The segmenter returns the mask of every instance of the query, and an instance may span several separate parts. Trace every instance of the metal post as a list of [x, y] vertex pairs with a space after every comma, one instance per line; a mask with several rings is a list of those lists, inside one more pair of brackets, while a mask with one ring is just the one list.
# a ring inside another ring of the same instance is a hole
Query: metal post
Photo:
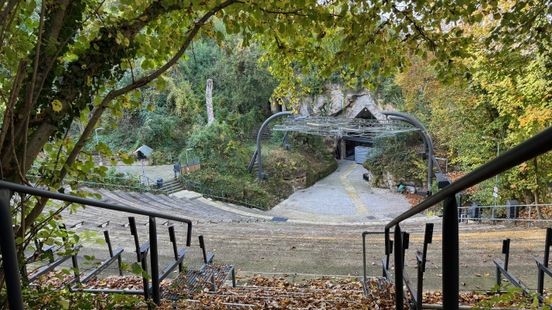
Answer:
[[[267, 125], [274, 119], [279, 117], [292, 115], [294, 113], [285, 111], [283, 112], [279, 112], [275, 114], [274, 114], [265, 120], [261, 126], [257, 134], [256, 143], [257, 159], [258, 169], [257, 176], [259, 180], [263, 180], [266, 177], [262, 169], [262, 165], [261, 144], [262, 132]], [[252, 160], [254, 163], [253, 159]]]
[[[176, 242], [176, 237], [175, 233], [174, 226], [169, 226], [168, 231], [169, 229], [169, 234], [170, 240], [172, 244], [173, 248], [173, 252], [175, 260], [177, 260], [179, 259], [178, 248]], [[183, 269], [183, 265], [181, 261], [178, 266], [179, 272], [182, 272]]]
[[151, 252], [150, 254], [151, 266], [152, 292], [153, 301], [158, 305], [160, 304], [160, 286], [159, 275], [158, 252], [157, 240], [156, 223], [155, 218], [150, 216], [149, 219], [149, 228], [150, 248]]
[[423, 253], [422, 259], [423, 257], [422, 271], [425, 272], [426, 262], [428, 244], [432, 243], [432, 239], [434, 224], [432, 223], [427, 223], [425, 229], [424, 242], [422, 255]]
[[404, 294], [403, 289], [403, 274], [404, 264], [403, 260], [402, 237], [401, 230], [399, 225], [396, 224], [394, 234], [394, 245], [395, 275], [395, 299], [396, 309], [403, 309], [403, 298]]
[[363, 257], [363, 286], [367, 285], [366, 284], [367, 265], [366, 264], [366, 243], [365, 245], [366, 234], [363, 233], [362, 236]]
[[459, 291], [459, 248], [458, 225], [458, 213], [456, 200], [454, 195], [450, 195], [444, 201], [443, 227], [442, 236], [442, 276], [443, 304], [443, 309], [458, 309]]
[[402, 232], [402, 241], [403, 257], [403, 261], [404, 263], [404, 259], [406, 252], [406, 251], [409, 247], [409, 233], [405, 232]]
[[192, 229], [192, 224], [190, 223], [188, 223], [187, 226], [186, 244], [187, 247], [191, 246]]
[[203, 259], [205, 264], [207, 264], [208, 263], [206, 250], [205, 246], [204, 239], [203, 235], [201, 235], [197, 238], [199, 239], [199, 244], [202, 251]]
[[421, 260], [417, 261], [418, 272], [417, 283], [416, 309], [422, 309], [423, 289], [423, 277], [425, 270], [428, 244], [432, 243], [432, 238], [434, 223], [426, 223], [425, 230], [423, 248], [421, 255]]
[[507, 239], [503, 240], [503, 249], [502, 251], [504, 255], [505, 253], [504, 268], [507, 272], [508, 270], [509, 259], [510, 245], [510, 239]]
[[416, 298], [415, 303], [416, 301], [416, 308], [417, 310], [421, 310], [422, 309], [423, 289], [423, 276], [424, 272], [422, 267], [423, 263], [422, 261], [418, 261], [417, 264], [417, 283]]
[[[107, 244], [107, 248], [109, 251], [109, 257], [113, 257], [113, 248], [111, 244], [111, 240], [109, 237], [109, 231], [105, 230], [104, 231], [104, 235], [105, 241]], [[121, 258], [121, 255], [117, 255], [117, 265], [119, 268], [119, 275], [122, 276], [123, 276], [123, 262]]]
[[[548, 265], [549, 258], [552, 235], [552, 228], [547, 228], [546, 232], [546, 236], [544, 253], [543, 262], [542, 262], [545, 267], [548, 267], [549, 263]], [[543, 296], [544, 282], [544, 271], [540, 268], [539, 267], [538, 276], [538, 292], [539, 296]]]
[[74, 276], [77, 283], [80, 282], [80, 269], [79, 271], [78, 261], [76, 253], [74, 253], [76, 254], [71, 256], [71, 257], [73, 269]]
[[[506, 272], [508, 270], [509, 258], [510, 243], [510, 239], [504, 239], [503, 242], [502, 249], [502, 253], [505, 255], [503, 268]], [[496, 273], [496, 278], [497, 292], [500, 292], [501, 288], [501, 280], [502, 282], [501, 275], [501, 271], [497, 266]]]
[[108, 247], [108, 250], [110, 257], [113, 257], [113, 251], [110, 239], [109, 232], [106, 230], [104, 230], [104, 238]]
[[9, 203], [11, 195], [10, 191], [3, 189], [0, 192], [0, 247], [2, 255], [3, 268], [5, 276], [6, 290], [8, 298], [8, 302], [11, 309], [23, 309], [23, 301], [21, 291], [21, 286], [15, 241], [12, 225], [12, 217]]
[[390, 234], [390, 232], [388, 228], [385, 228], [384, 232], [385, 252], [386, 259], [385, 260], [385, 265], [383, 266], [384, 272], [383, 270], [383, 277], [386, 277], [386, 273], [385, 271], [388, 270], [389, 262], [389, 257], [391, 253], [391, 249], [392, 247], [389, 234]]

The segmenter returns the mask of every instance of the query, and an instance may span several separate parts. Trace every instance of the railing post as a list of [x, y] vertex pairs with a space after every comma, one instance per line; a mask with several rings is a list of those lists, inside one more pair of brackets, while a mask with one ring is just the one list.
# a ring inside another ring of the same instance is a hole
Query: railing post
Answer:
[[396, 309], [403, 309], [403, 298], [404, 294], [403, 289], [403, 274], [404, 264], [403, 260], [402, 237], [401, 230], [398, 224], [395, 226], [394, 237], [394, 245], [395, 277], [395, 299]]
[[6, 290], [10, 309], [23, 309], [23, 303], [21, 291], [21, 286], [15, 241], [12, 225], [12, 220], [9, 203], [11, 195], [9, 190], [2, 189], [0, 192], [0, 247], [2, 255], [3, 268], [5, 276]]
[[150, 252], [151, 265], [152, 291], [152, 297], [154, 302], [158, 305], [160, 304], [160, 287], [159, 274], [158, 253], [157, 236], [156, 227], [156, 223], [155, 218], [150, 216], [149, 219], [149, 232], [150, 246], [151, 254]]
[[[545, 246], [544, 253], [543, 262], [542, 262], [545, 267], [549, 266], [548, 260], [549, 261], [550, 248], [552, 239], [552, 228], [547, 228], [546, 233]], [[540, 268], [539, 267], [538, 276], [538, 292], [539, 296], [543, 296], [544, 284], [544, 270]]]
[[[174, 226], [170, 226], [168, 227], [169, 233], [169, 237], [173, 247], [173, 252], [175, 260], [178, 260], [179, 258], [178, 248], [176, 242], [176, 237], [175, 233]], [[183, 265], [181, 261], [178, 266], [179, 272], [182, 272], [183, 268]]]
[[[502, 253], [505, 255], [503, 267], [505, 271], [508, 271], [509, 258], [510, 244], [510, 239], [504, 239], [503, 242], [502, 249]], [[499, 268], [497, 267], [496, 281], [497, 287], [497, 291], [500, 292], [501, 288], [501, 272]]]
[[423, 277], [425, 272], [428, 244], [432, 243], [432, 238], [434, 223], [427, 223], [425, 227], [424, 241], [423, 245], [423, 249], [421, 255], [420, 260], [417, 259], [418, 274], [417, 279], [417, 288], [416, 293], [417, 291], [416, 302], [416, 309], [418, 310], [422, 309], [423, 299]]
[[[110, 257], [113, 257], [113, 250], [112, 245], [110, 239], [109, 232], [108, 230], [104, 230], [104, 238], [107, 244]], [[122, 262], [121, 255], [118, 255], [118, 263], [119, 275], [122, 276], [123, 276], [122, 266]]]
[[458, 309], [459, 289], [459, 247], [458, 224], [458, 213], [456, 199], [454, 195], [450, 195], [444, 201], [444, 205], [442, 237], [442, 276], [443, 304], [443, 309]]
[[186, 242], [186, 246], [191, 246], [192, 230], [192, 223], [190, 222], [188, 223], [187, 224], [187, 229]]
[[422, 309], [423, 299], [423, 275], [424, 277], [423, 262], [418, 260], [417, 265], [417, 281], [416, 298], [415, 303], [416, 301], [416, 310], [420, 310]]
[[387, 278], [387, 274], [386, 271], [387, 271], [389, 267], [390, 255], [392, 251], [392, 242], [390, 239], [390, 233], [388, 228], [385, 228], [384, 235], [385, 233], [384, 243], [385, 241], [385, 264], [383, 267], [383, 272], [382, 276]]
[[362, 235], [363, 259], [363, 286], [367, 285], [366, 284], [367, 265], [366, 264], [366, 245], [365, 238], [366, 240], [366, 235], [364, 232]]
[[199, 239], [199, 244], [202, 251], [203, 259], [205, 264], [209, 263], [208, 262], [207, 258], [207, 254], [205, 246], [204, 239], [203, 235], [201, 235], [197, 238]]

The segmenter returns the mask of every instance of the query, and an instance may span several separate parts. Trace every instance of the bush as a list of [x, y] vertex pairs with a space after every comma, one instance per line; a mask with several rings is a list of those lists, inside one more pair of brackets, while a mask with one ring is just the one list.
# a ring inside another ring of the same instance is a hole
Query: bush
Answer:
[[157, 150], [152, 152], [150, 160], [152, 165], [156, 165], [173, 164], [175, 161], [177, 157], [176, 153], [173, 151], [167, 149], [165, 150]]
[[198, 155], [204, 165], [208, 167], [216, 167], [217, 171], [228, 172], [233, 174], [240, 173], [244, 173], [247, 163], [249, 155], [249, 151], [242, 141], [238, 140], [234, 135], [233, 129], [224, 122], [216, 121], [208, 126], [203, 126], [195, 129], [188, 140], [188, 146], [193, 149], [193, 153]]
[[[189, 189], [197, 191], [214, 198], [261, 209], [270, 209], [293, 193], [297, 188], [309, 186], [334, 171], [337, 167], [337, 163], [333, 156], [333, 150], [329, 150], [324, 144], [321, 138], [302, 135], [290, 141], [296, 146], [290, 151], [282, 150], [279, 145], [268, 145], [263, 148], [263, 156], [264, 170], [269, 176], [267, 180], [261, 182], [256, 179], [256, 175], [248, 173], [246, 169], [252, 151], [242, 143], [230, 146], [232, 152], [235, 156], [218, 158], [214, 157], [209, 165], [202, 164], [202, 169], [184, 178]], [[204, 129], [202, 135], [198, 135], [197, 141], [199, 146], [200, 141], [211, 142], [207, 137], [212, 137], [213, 133], [224, 131], [224, 127], [217, 128]], [[223, 145], [208, 145], [219, 150], [224, 149]], [[200, 151], [207, 151], [206, 147]], [[218, 154], [222, 156], [229, 156], [224, 154]], [[221, 144], [223, 138], [219, 138]], [[213, 156], [217, 153], [208, 155]]]
[[117, 294], [95, 294], [79, 292], [71, 292], [67, 289], [60, 289], [47, 286], [38, 286], [34, 288], [28, 288], [23, 291], [24, 302], [27, 309], [50, 309], [54, 310], [61, 309], [131, 309], [146, 308], [147, 306], [142, 297], [136, 296]]
[[280, 199], [275, 195], [266, 190], [253, 176], [247, 175], [223, 175], [211, 168], [207, 168], [198, 171], [188, 176], [184, 176], [184, 183], [189, 190], [197, 191], [207, 196], [217, 199], [250, 207], [253, 207], [265, 210], [269, 209], [278, 203]]
[[420, 185], [424, 182], [427, 170], [424, 160], [418, 153], [420, 149], [421, 143], [418, 132], [413, 133], [403, 134], [391, 137], [385, 137], [375, 140], [373, 145], [375, 149], [363, 165], [368, 170], [372, 173], [374, 179], [373, 183], [382, 186], [381, 181], [385, 172], [389, 172], [396, 180], [402, 180]]

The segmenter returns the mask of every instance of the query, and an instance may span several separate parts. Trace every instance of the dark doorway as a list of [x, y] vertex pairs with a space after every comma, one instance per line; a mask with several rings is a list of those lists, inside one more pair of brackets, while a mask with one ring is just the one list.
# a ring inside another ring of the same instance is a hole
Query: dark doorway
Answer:
[[343, 139], [345, 144], [345, 158], [343, 159], [350, 160], [355, 160], [355, 147], [359, 146], [368, 147], [372, 147], [372, 143], [367, 140], [366, 138], [344, 137]]
[[[345, 158], [343, 159], [350, 160], [355, 160], [355, 147], [359, 146], [368, 147], [372, 147], [372, 143], [367, 138], [357, 137], [343, 137], [344, 144], [345, 148]], [[368, 109], [364, 107], [354, 118], [371, 119], [376, 119]]]

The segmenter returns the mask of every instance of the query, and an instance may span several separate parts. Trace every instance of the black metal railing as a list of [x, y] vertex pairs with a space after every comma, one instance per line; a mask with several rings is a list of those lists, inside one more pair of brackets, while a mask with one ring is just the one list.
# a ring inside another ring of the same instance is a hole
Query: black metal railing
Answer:
[[[385, 226], [385, 255], [389, 257], [394, 247], [394, 279], [396, 290], [395, 300], [397, 309], [403, 309], [404, 297], [403, 285], [404, 281], [404, 250], [407, 246], [400, 225], [403, 221], [426, 210], [439, 203], [443, 202], [442, 239], [442, 275], [443, 309], [459, 309], [459, 264], [458, 205], [456, 194], [515, 166], [547, 152], [552, 149], [552, 126], [483, 165], [451, 184], [446, 186], [434, 195], [429, 197], [414, 207], [396, 217]], [[394, 232], [392, 242], [390, 236], [391, 228]]]
[[[366, 295], [367, 291], [367, 285], [366, 287], [367, 279], [367, 267], [366, 246], [366, 237], [369, 235], [383, 234], [383, 232], [379, 231], [366, 231], [362, 232], [362, 237], [363, 257], [363, 279], [362, 277], [363, 283], [364, 292]], [[385, 275], [385, 261], [382, 267], [383, 267], [384, 277]]]
[[500, 291], [502, 284], [502, 275], [513, 285], [518, 288], [522, 289], [525, 294], [529, 294], [530, 292], [529, 288], [520, 280], [508, 271], [509, 264], [510, 250], [510, 239], [504, 239], [502, 247], [502, 252], [504, 255], [504, 259], [503, 261], [499, 259], [494, 259], [493, 262], [496, 267], [496, 281], [497, 291]]
[[[509, 272], [510, 248], [511, 239], [503, 239], [502, 254], [504, 254], [504, 260], [498, 259], [494, 259], [493, 262], [496, 268], [496, 285], [497, 291], [500, 291], [502, 286], [502, 276], [512, 285], [520, 289], [526, 296], [533, 296], [530, 288], [510, 271]], [[536, 257], [532, 257], [535, 261], [537, 269], [537, 281], [536, 296], [540, 304], [546, 302], [544, 294], [544, 288], [545, 276], [552, 277], [552, 271], [549, 267], [550, 249], [552, 245], [552, 228], [547, 228], [546, 233], [543, 259], [541, 260]], [[550, 303], [546, 306], [550, 307]]]
[[125, 206], [121, 206], [100, 201], [53, 192], [33, 187], [13, 183], [0, 180], [0, 248], [2, 255], [2, 266], [4, 271], [7, 295], [9, 304], [11, 309], [23, 309], [23, 302], [21, 292], [21, 286], [14, 234], [12, 226], [12, 217], [10, 209], [10, 199], [13, 192], [41, 197], [110, 210], [146, 216], [149, 218], [149, 243], [151, 279], [151, 286], [147, 285], [145, 292], [151, 290], [151, 297], [156, 304], [160, 304], [160, 281], [157, 237], [156, 218], [164, 219], [187, 224], [187, 228], [186, 245], [190, 247], [192, 234], [192, 222], [188, 219], [182, 217], [139, 209]]

